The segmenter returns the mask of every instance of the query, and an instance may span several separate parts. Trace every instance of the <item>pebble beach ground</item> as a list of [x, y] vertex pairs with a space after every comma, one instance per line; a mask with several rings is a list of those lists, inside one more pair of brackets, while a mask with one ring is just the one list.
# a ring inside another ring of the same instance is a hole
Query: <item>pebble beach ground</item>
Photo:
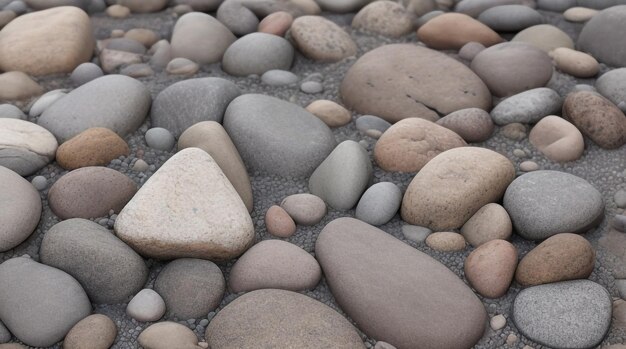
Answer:
[[39, 348], [143, 348], [147, 349], [236, 348], [626, 348], [626, 120], [626, 2], [619, 0], [413, 0], [391, 1], [333, 0], [0, 0], [0, 207], [0, 349]]

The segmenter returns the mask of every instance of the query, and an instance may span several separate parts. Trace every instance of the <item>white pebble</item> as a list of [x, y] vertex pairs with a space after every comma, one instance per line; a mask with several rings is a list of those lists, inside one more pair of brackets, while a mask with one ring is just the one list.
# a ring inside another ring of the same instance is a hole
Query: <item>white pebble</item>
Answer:
[[499, 314], [490, 319], [490, 324], [491, 328], [495, 331], [499, 330], [505, 327], [506, 323], [506, 319], [503, 315]]

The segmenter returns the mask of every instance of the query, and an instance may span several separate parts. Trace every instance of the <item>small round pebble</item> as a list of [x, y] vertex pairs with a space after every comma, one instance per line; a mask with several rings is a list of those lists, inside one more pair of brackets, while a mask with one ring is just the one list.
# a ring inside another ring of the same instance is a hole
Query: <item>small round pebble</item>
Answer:
[[275, 236], [283, 238], [287, 238], [293, 235], [296, 230], [296, 226], [294, 221], [284, 209], [277, 205], [273, 205], [267, 210], [265, 217], [265, 222], [268, 233]]
[[503, 136], [509, 139], [518, 141], [526, 138], [527, 130], [526, 126], [520, 123], [512, 123], [504, 126], [501, 130]]
[[365, 191], [358, 203], [355, 213], [356, 218], [372, 225], [381, 225], [390, 221], [395, 215], [400, 207], [402, 199], [402, 191], [397, 185], [391, 182], [381, 182], [373, 185]]
[[323, 85], [319, 82], [315, 81], [306, 81], [301, 84], [300, 88], [302, 92], [304, 92], [308, 94], [314, 94], [322, 92], [324, 89]]
[[115, 324], [108, 316], [100, 314], [93, 314], [79, 321], [69, 332], [64, 339], [63, 346], [64, 349], [82, 349], [86, 348], [95, 349], [108, 349], [113, 343], [117, 334], [117, 328]]
[[521, 163], [520, 163], [519, 167], [521, 171], [526, 172], [530, 172], [534, 171], [539, 170], [539, 166], [536, 162], [532, 161], [525, 161]]
[[620, 190], [618, 190], [614, 195], [614, 200], [616, 204], [619, 208], [626, 208], [626, 190], [622, 189]]
[[468, 42], [467, 44], [463, 45], [459, 51], [459, 57], [469, 61], [473, 60], [475, 56], [486, 48], [483, 44], [476, 42]]
[[619, 214], [614, 217], [613, 217], [611, 226], [618, 231], [626, 233], [626, 215], [619, 215]]
[[145, 139], [148, 146], [151, 148], [164, 151], [168, 151], [172, 149], [175, 143], [175, 139], [171, 132], [164, 128], [156, 127], [148, 130], [145, 135]]
[[316, 100], [307, 106], [306, 110], [310, 112], [319, 118], [330, 127], [339, 127], [348, 124], [352, 118], [351, 113], [344, 107], [330, 100]]
[[364, 115], [356, 119], [356, 126], [358, 130], [365, 133], [369, 130], [376, 130], [383, 133], [390, 127], [391, 127], [391, 123], [377, 116], [369, 115]]
[[466, 246], [466, 241], [462, 235], [454, 232], [437, 232], [429, 235], [425, 240], [427, 245], [434, 250], [442, 252], [452, 252], [464, 250]]
[[143, 289], [134, 296], [128, 304], [126, 311], [127, 314], [134, 319], [141, 322], [146, 322], [157, 321], [165, 314], [166, 308], [164, 300], [158, 293], [151, 289]]
[[109, 6], [106, 10], [106, 14], [114, 18], [125, 18], [129, 16], [131, 12], [130, 9], [124, 6], [117, 4], [113, 4], [115, 5]]
[[132, 168], [133, 170], [134, 171], [139, 172], [143, 172], [147, 170], [148, 170], [149, 166], [143, 159], [138, 159], [134, 164]]
[[495, 331], [499, 330], [505, 327], [506, 325], [506, 319], [503, 315], [499, 314], [491, 318], [490, 323], [491, 328]]
[[405, 238], [408, 240], [420, 243], [425, 241], [426, 239], [432, 232], [429, 228], [420, 226], [410, 225], [402, 225], [402, 232]]
[[294, 194], [287, 197], [282, 201], [280, 205], [291, 217], [297, 224], [308, 226], [314, 225], [321, 221], [321, 219], [327, 214], [327, 208], [325, 202], [320, 198], [312, 194], [304, 193], [300, 194]]
[[70, 76], [71, 81], [77, 86], [79, 86], [100, 77], [104, 74], [101, 68], [97, 65], [93, 63], [88, 62], [81, 64], [74, 69]]
[[31, 182], [34, 187], [39, 191], [42, 191], [46, 189], [47, 187], [47, 179], [43, 176], [37, 176], [33, 178]]
[[293, 84], [299, 81], [298, 76], [294, 74], [289, 71], [274, 69], [276, 70], [270, 70], [264, 73], [261, 77], [262, 83], [272, 86], [281, 86]]
[[179, 75], [190, 76], [196, 74], [199, 70], [199, 65], [192, 61], [186, 58], [180, 58], [180, 57], [172, 60], [167, 64], [166, 69], [167, 73], [174, 75]]

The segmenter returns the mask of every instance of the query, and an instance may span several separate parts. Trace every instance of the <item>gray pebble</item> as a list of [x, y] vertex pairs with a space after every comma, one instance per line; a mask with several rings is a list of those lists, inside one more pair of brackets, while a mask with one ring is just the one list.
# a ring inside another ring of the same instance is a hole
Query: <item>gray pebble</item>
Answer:
[[622, 232], [626, 233], [626, 215], [616, 215], [612, 220], [612, 227], [621, 232]]
[[47, 179], [43, 176], [37, 176], [32, 179], [31, 183], [38, 191], [42, 191], [46, 189], [47, 187]]
[[6, 6], [5, 6], [3, 10], [9, 10], [15, 12], [18, 16], [22, 15], [26, 13], [28, 9], [27, 5], [22, 1], [16, 0], [18, 1], [13, 1]]
[[470, 42], [466, 44], [459, 50], [459, 56], [464, 59], [469, 61], [473, 60], [475, 56], [486, 48], [483, 44], [476, 42]]
[[371, 225], [381, 225], [390, 221], [396, 214], [400, 206], [402, 199], [402, 192], [398, 186], [391, 182], [381, 182], [373, 185], [365, 191], [358, 203], [356, 208], [355, 217]]
[[71, 72], [70, 78], [75, 85], [79, 86], [84, 84], [99, 77], [103, 76], [103, 72], [101, 68], [97, 65], [93, 63], [87, 62], [88, 63], [83, 63], [76, 67], [72, 73]]
[[531, 7], [520, 5], [502, 5], [487, 9], [479, 15], [478, 20], [488, 26], [492, 29], [499, 32], [516, 32], [534, 25], [543, 24], [544, 20], [542, 15]]
[[0, 344], [6, 343], [10, 341], [11, 339], [11, 334], [9, 331], [1, 321], [0, 322]]
[[322, 92], [324, 89], [323, 85], [319, 82], [315, 81], [304, 81], [300, 86], [301, 91], [306, 93], [309, 94], [313, 94]]
[[385, 120], [379, 117], [371, 115], [364, 115], [356, 119], [356, 128], [362, 132], [366, 132], [369, 130], [375, 130], [379, 131], [383, 133], [392, 125]]
[[0, 104], [0, 118], [12, 118], [25, 120], [26, 119], [26, 115], [17, 107], [11, 104]]
[[132, 168], [133, 170], [134, 171], [139, 172], [143, 172], [147, 170], [148, 170], [149, 166], [144, 160], [140, 159], [138, 159], [134, 164]]
[[619, 279], [615, 280], [615, 285], [618, 290], [619, 294], [622, 299], [626, 299], [626, 279]]
[[433, 232], [429, 228], [420, 226], [412, 225], [402, 225], [402, 232], [405, 238], [408, 240], [420, 243], [425, 241], [425, 239]]
[[297, 76], [289, 71], [281, 70], [270, 70], [266, 72], [261, 76], [262, 82], [268, 85], [273, 86], [280, 86], [293, 84], [299, 81]]
[[562, 99], [557, 92], [549, 88], [542, 87], [529, 90], [509, 97], [500, 102], [490, 113], [492, 118], [495, 123], [501, 126], [513, 123], [535, 123], [546, 116], [560, 113], [562, 104]]
[[616, 204], [619, 208], [626, 208], [626, 190], [622, 189], [620, 190], [618, 190], [614, 195], [614, 200]]
[[45, 110], [60, 99], [67, 95], [61, 90], [54, 90], [49, 92], [48, 92], [43, 95], [35, 101], [29, 111], [29, 117], [37, 117], [41, 115]]
[[224, 71], [231, 75], [238, 76], [247, 76], [253, 74], [261, 75], [268, 71], [276, 69], [288, 70], [292, 64], [294, 56], [294, 49], [290, 42], [283, 38], [275, 35], [264, 33], [251, 33], [239, 39], [229, 46], [224, 55], [222, 61], [222, 67]]
[[148, 130], [145, 135], [146, 142], [150, 148], [164, 151], [168, 151], [172, 149], [175, 143], [175, 139], [171, 132], [164, 128], [156, 127]]

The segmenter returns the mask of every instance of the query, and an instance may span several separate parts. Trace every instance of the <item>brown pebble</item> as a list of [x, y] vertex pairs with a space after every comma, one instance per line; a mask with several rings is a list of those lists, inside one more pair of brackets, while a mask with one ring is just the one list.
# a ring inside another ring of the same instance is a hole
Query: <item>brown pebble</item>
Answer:
[[279, 237], [283, 238], [287, 238], [293, 235], [296, 230], [296, 226], [294, 221], [284, 209], [276, 205], [272, 205], [267, 211], [265, 217], [265, 222], [267, 230], [270, 234]]
[[102, 166], [107, 165], [113, 160], [122, 156], [128, 156], [130, 151], [127, 143], [114, 132], [106, 128], [95, 127], [97, 128], [90, 128], [73, 137], [61, 145], [57, 150], [56, 157], [58, 164], [65, 169], [71, 170], [83, 167], [92, 166]]

